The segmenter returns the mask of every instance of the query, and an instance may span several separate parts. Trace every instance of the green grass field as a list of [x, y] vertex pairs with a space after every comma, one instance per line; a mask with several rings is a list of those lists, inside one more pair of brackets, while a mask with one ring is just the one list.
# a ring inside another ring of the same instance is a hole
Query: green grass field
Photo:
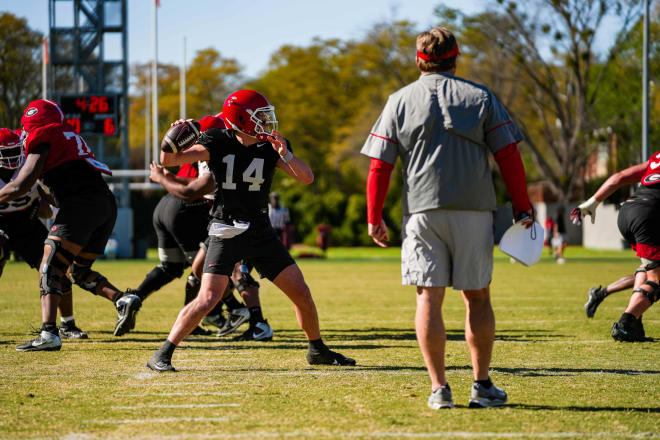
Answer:
[[[526, 268], [497, 253], [492, 292], [498, 327], [491, 375], [496, 384], [508, 390], [509, 406], [476, 411], [466, 408], [472, 379], [468, 353], [463, 334], [464, 307], [459, 292], [448, 291], [444, 309], [448, 333], [448, 375], [457, 409], [432, 412], [425, 404], [431, 389], [412, 326], [415, 306], [414, 288], [400, 286], [399, 249], [331, 249], [327, 260], [299, 260], [316, 302], [326, 343], [358, 361], [356, 368], [310, 367], [305, 360], [306, 343], [287, 298], [266, 280], [261, 289], [263, 312], [276, 333], [272, 343], [240, 343], [214, 337], [189, 338], [176, 351], [173, 362], [179, 373], [158, 375], [144, 368], [149, 355], [163, 342], [183, 302], [183, 277], [148, 299], [138, 315], [136, 330], [118, 339], [112, 335], [116, 313], [111, 303], [74, 287], [76, 323], [90, 334], [89, 341], [65, 341], [61, 352], [17, 353], [14, 346], [29, 339], [30, 324], [40, 326], [37, 274], [23, 263], [9, 263], [0, 282], [0, 438], [125, 439], [318, 438], [660, 438], [660, 310], [653, 308], [644, 317], [646, 332], [656, 341], [644, 343], [615, 343], [609, 336], [610, 327], [627, 305], [629, 291], [607, 297], [592, 321], [585, 317], [583, 307], [589, 287], [610, 282], [634, 270], [638, 262], [631, 252], [595, 252], [569, 247], [565, 266], [545, 257], [537, 266]], [[100, 261], [96, 267], [120, 288], [135, 287], [156, 261]]]

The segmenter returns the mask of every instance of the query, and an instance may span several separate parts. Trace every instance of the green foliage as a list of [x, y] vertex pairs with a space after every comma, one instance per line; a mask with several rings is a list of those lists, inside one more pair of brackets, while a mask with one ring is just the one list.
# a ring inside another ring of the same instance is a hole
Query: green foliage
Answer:
[[41, 46], [42, 36], [40, 32], [30, 29], [25, 18], [20, 18], [8, 12], [1, 12], [0, 17], [0, 126], [12, 129], [20, 128], [20, 119], [27, 104], [41, 95], [41, 82], [40, 78], [41, 66]]

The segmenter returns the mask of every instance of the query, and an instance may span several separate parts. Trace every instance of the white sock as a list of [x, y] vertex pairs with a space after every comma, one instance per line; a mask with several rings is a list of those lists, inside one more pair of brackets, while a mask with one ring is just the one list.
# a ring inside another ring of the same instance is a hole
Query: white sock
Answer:
[[75, 320], [73, 315], [70, 316], [65, 316], [67, 317], [62, 316], [61, 319], [61, 323], [67, 323]]

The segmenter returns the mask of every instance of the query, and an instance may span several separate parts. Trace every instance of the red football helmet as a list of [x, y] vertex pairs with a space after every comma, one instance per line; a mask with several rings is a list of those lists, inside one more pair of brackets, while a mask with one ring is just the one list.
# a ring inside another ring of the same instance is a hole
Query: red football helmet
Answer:
[[275, 107], [270, 104], [264, 95], [252, 90], [239, 90], [228, 96], [224, 103], [223, 107], [222, 116], [227, 124], [233, 129], [262, 140], [264, 140], [267, 135], [271, 135], [274, 130], [277, 130], [278, 124], [275, 114]]
[[204, 131], [215, 128], [226, 128], [224, 121], [221, 117], [211, 115], [207, 115], [198, 121], [200, 125], [200, 131]]
[[38, 99], [28, 104], [21, 119], [21, 123], [25, 131], [29, 133], [35, 128], [52, 123], [64, 123], [64, 114], [56, 103], [50, 100]]
[[0, 128], [0, 167], [8, 169], [17, 169], [23, 164], [25, 157], [23, 150], [22, 139], [13, 131], [6, 128]]

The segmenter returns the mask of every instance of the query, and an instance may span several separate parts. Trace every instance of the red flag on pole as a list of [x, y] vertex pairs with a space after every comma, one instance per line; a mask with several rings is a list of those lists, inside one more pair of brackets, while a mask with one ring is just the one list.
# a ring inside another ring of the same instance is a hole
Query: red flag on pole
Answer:
[[49, 59], [48, 44], [48, 40], [45, 36], [43, 39], [42, 45], [43, 43], [43, 56], [44, 62], [45, 64], [49, 64]]
[[155, 0], [155, 3], [156, 7], [160, 7], [161, 6], [160, 4], [160, 0]]

